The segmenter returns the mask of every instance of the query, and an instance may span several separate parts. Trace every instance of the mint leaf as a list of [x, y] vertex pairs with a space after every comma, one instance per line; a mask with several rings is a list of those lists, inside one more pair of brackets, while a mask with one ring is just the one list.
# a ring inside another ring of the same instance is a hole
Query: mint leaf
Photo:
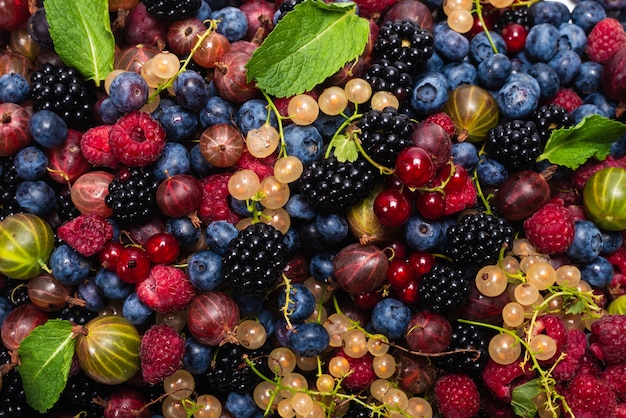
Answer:
[[248, 81], [256, 80], [257, 87], [276, 97], [287, 97], [310, 90], [336, 72], [346, 63], [357, 58], [363, 51], [368, 40], [369, 32], [369, 23], [355, 14], [355, 2], [327, 4], [320, 0], [308, 0], [297, 5], [294, 10], [286, 14], [269, 34], [259, 48], [257, 48], [246, 65]]
[[347, 161], [351, 162], [355, 161], [358, 157], [359, 153], [356, 143], [346, 135], [339, 135], [333, 140], [332, 144], [334, 147], [334, 154], [339, 162], [343, 162]]
[[31, 332], [21, 343], [18, 350], [20, 364], [17, 368], [22, 380], [23, 386], [28, 404], [39, 412], [43, 413], [52, 407], [57, 401], [66, 384], [72, 361], [76, 341], [72, 332], [73, 324], [67, 320], [51, 319], [44, 324], [34, 328]]
[[113, 69], [115, 46], [115, 40], [110, 27], [108, 0], [46, 0], [44, 4], [47, 20], [50, 26], [50, 33], [56, 51], [66, 65], [76, 68], [86, 79], [95, 81], [97, 86]]
[[577, 168], [590, 158], [594, 157], [598, 160], [603, 160], [609, 155], [611, 144], [626, 133], [626, 124], [598, 115], [591, 115], [586, 117], [574, 127], [557, 129], [553, 131], [546, 145], [543, 153], [538, 157], [537, 161], [547, 160], [554, 164], [561, 165], [573, 169]]
[[511, 405], [516, 415], [522, 417], [534, 417], [537, 412], [537, 408], [531, 399], [535, 398], [539, 394], [540, 390], [540, 383], [539, 379], [533, 379], [513, 389]]

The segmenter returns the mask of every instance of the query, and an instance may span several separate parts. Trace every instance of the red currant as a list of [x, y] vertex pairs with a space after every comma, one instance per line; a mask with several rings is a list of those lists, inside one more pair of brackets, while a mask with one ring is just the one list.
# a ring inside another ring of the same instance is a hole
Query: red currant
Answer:
[[99, 261], [102, 267], [110, 271], [116, 271], [116, 268], [119, 257], [124, 248], [124, 245], [117, 241], [107, 241], [98, 255]]
[[414, 304], [418, 302], [419, 296], [419, 280], [413, 279], [405, 286], [401, 288], [392, 288], [392, 292], [395, 297], [402, 302], [406, 304]]
[[392, 254], [393, 258], [403, 259], [407, 258], [408, 254], [408, 248], [406, 244], [403, 240], [399, 239], [395, 239], [387, 244], [387, 248], [391, 249], [393, 253]]
[[406, 186], [414, 188], [422, 187], [429, 183], [433, 178], [435, 174], [435, 167], [430, 155], [427, 151], [420, 147], [414, 146], [410, 146], [402, 150], [397, 157], [395, 167], [395, 173]]
[[507, 48], [507, 52], [515, 53], [524, 50], [526, 38], [528, 34], [527, 29], [523, 26], [519, 24], [515, 23], [510, 23], [502, 29], [501, 33], [504, 40]]
[[147, 241], [145, 245], [145, 249], [152, 263], [161, 264], [169, 264], [175, 261], [179, 254], [180, 250], [180, 245], [177, 239], [172, 235], [166, 232], [163, 232], [152, 235]]
[[135, 246], [129, 246], [124, 248], [119, 257], [116, 268], [116, 272], [123, 281], [130, 283], [138, 283], [148, 277], [151, 269], [150, 259], [147, 253], [143, 248]]
[[429, 272], [436, 262], [434, 256], [428, 252], [416, 251], [409, 254], [408, 261], [412, 268], [417, 278], [421, 278], [425, 274]]
[[369, 310], [373, 309], [376, 304], [382, 299], [381, 295], [375, 291], [366, 292], [355, 295], [354, 300], [355, 305], [360, 309]]
[[398, 227], [404, 224], [409, 218], [411, 214], [411, 204], [408, 198], [404, 195], [402, 191], [395, 189], [385, 189], [377, 196], [373, 204], [373, 211], [380, 223], [389, 227]]
[[442, 169], [443, 176], [442, 178], [445, 182], [446, 178], [448, 181], [445, 186], [443, 190], [454, 192], [463, 190], [467, 185], [467, 181], [469, 176], [465, 168], [459, 165], [454, 164], [454, 173], [451, 173], [453, 164], [450, 164]]
[[415, 200], [416, 206], [420, 214], [425, 218], [431, 220], [437, 219], [443, 216], [445, 212], [445, 199], [443, 193], [436, 191], [431, 191], [419, 194]]
[[411, 266], [408, 261], [401, 259], [396, 258], [389, 262], [388, 268], [386, 276], [387, 280], [391, 286], [398, 288], [404, 287], [415, 278], [415, 274]]

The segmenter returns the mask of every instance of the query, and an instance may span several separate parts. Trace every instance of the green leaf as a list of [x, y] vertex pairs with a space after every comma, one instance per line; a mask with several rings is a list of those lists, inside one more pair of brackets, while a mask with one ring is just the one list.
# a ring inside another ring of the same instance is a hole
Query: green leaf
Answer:
[[67, 320], [51, 319], [44, 324], [34, 328], [31, 332], [21, 343], [18, 352], [20, 359], [20, 364], [17, 368], [20, 374], [28, 404], [39, 412], [43, 413], [52, 407], [57, 401], [66, 384], [74, 352], [76, 340], [72, 331], [73, 324]]
[[351, 162], [355, 161], [358, 157], [359, 153], [356, 143], [347, 136], [345, 135], [339, 135], [333, 140], [334, 152], [333, 150], [335, 156], [339, 162], [343, 162], [347, 161]]
[[257, 87], [276, 97], [287, 97], [308, 91], [335, 73], [346, 63], [355, 59], [363, 52], [369, 36], [369, 22], [355, 14], [355, 2], [325, 4], [322, 0], [308, 0], [297, 5], [294, 10], [286, 14], [269, 34], [260, 47], [256, 49], [246, 65], [248, 81], [256, 80]]
[[540, 391], [540, 383], [539, 379], [533, 379], [513, 389], [511, 405], [516, 415], [522, 417], [527, 417], [529, 418], [534, 417], [537, 412], [537, 408], [532, 399], [539, 395]]
[[95, 81], [97, 86], [113, 69], [115, 46], [115, 40], [110, 27], [108, 0], [46, 0], [44, 6], [55, 50], [66, 65], [76, 68], [86, 79]]
[[600, 161], [605, 159], [609, 154], [611, 144], [626, 133], [626, 124], [595, 114], [586, 117], [574, 127], [557, 129], [553, 131], [546, 145], [543, 153], [538, 157], [538, 161], [547, 160], [554, 164], [561, 165], [573, 169], [577, 168], [590, 158], [593, 157]]

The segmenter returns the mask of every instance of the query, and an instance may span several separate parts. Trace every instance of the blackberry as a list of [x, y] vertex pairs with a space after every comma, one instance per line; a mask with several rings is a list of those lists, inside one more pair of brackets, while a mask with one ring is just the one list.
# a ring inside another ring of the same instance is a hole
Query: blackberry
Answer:
[[95, 381], [88, 377], [84, 373], [80, 372], [70, 376], [57, 404], [65, 410], [68, 409], [74, 413], [85, 411], [81, 416], [88, 418], [97, 418], [102, 417], [104, 413], [103, 406], [93, 401], [96, 398], [107, 399], [111, 392], [111, 386], [102, 384]]
[[501, 13], [494, 25], [494, 29], [497, 31], [500, 31], [510, 23], [516, 23], [522, 26], [528, 31], [533, 25], [533, 20], [528, 7], [516, 7], [508, 9]]
[[533, 112], [530, 117], [529, 120], [533, 121], [541, 139], [544, 143], [548, 140], [551, 134], [554, 129], [569, 127], [574, 124], [574, 120], [570, 112], [557, 104], [552, 103], [550, 104], [542, 105]]
[[208, 393], [228, 394], [230, 392], [247, 393], [251, 393], [253, 389], [261, 380], [255, 372], [249, 367], [244, 359], [244, 356], [251, 360], [258, 371], [267, 376], [269, 375], [269, 368], [267, 365], [267, 356], [270, 350], [264, 347], [254, 350], [250, 350], [238, 344], [232, 343], [227, 343], [220, 346], [216, 351], [212, 362], [207, 370], [205, 377], [209, 388], [202, 388]]
[[0, 159], [0, 218], [2, 218], [22, 211], [16, 201], [16, 191], [18, 186], [22, 180], [18, 175], [15, 169], [13, 161], [14, 161], [13, 157], [4, 157]]
[[33, 72], [30, 78], [31, 82], [31, 95], [34, 111], [49, 110], [61, 116], [69, 127], [83, 131], [92, 126], [94, 105], [97, 99], [94, 91], [75, 68], [55, 65], [45, 62], [38, 71]]
[[98, 312], [91, 311], [82, 306], [76, 305], [67, 305], [56, 313], [56, 318], [66, 320], [74, 324], [79, 325], [84, 325], [97, 316]]
[[297, 4], [301, 3], [305, 0], [285, 0], [280, 3], [279, 9], [279, 13], [277, 19], [278, 20], [282, 19], [286, 13], [287, 13], [293, 10]]
[[425, 306], [429, 310], [436, 313], [445, 313], [457, 308], [461, 307], [467, 303], [471, 284], [471, 279], [462, 269], [457, 267], [437, 264], [431, 268], [431, 270], [422, 277], [419, 286], [419, 290], [420, 300]]
[[530, 121], [518, 120], [514, 120], [499, 125], [494, 128], [489, 130], [486, 142], [485, 150], [490, 157], [498, 161], [504, 165], [510, 173], [530, 168], [536, 159], [543, 151], [543, 142], [534, 123]]
[[163, 21], [172, 21], [179, 20], [190, 17], [193, 17], [202, 5], [202, 0], [143, 0], [144, 5], [146, 6], [146, 10], [156, 18]]
[[154, 175], [150, 169], [135, 168], [124, 168], [119, 171], [108, 187], [109, 193], [105, 198], [105, 204], [111, 208], [113, 212], [113, 217], [120, 221], [128, 223], [144, 219], [155, 213], [157, 208], [156, 199], [156, 192], [160, 182]]
[[[38, 416], [37, 412], [27, 404], [26, 398], [19, 372], [14, 366], [7, 373], [2, 376], [2, 386], [0, 389], [0, 418], [30, 418]], [[0, 344], [0, 369], [4, 368], [11, 360], [11, 356], [7, 348]]]
[[71, 193], [69, 187], [65, 186], [60, 189], [57, 195], [57, 215], [60, 221], [64, 222], [68, 221], [77, 217], [81, 214], [74, 204], [71, 199]]
[[19, 280], [7, 278], [6, 285], [2, 292], [0, 296], [4, 297], [16, 307], [26, 303], [29, 303], [30, 301], [28, 294], [28, 288], [26, 284], [23, 280]]
[[460, 265], [470, 265], [478, 268], [490, 264], [495, 264], [499, 258], [500, 250], [504, 247], [512, 248], [515, 231], [506, 220], [480, 212], [471, 214], [467, 214], [456, 224], [449, 227], [447, 231], [448, 246], [447, 251], [454, 261]]
[[369, 418], [373, 416], [373, 412], [372, 409], [368, 408], [362, 404], [355, 402], [350, 402], [350, 406], [348, 412], [341, 418]]
[[259, 222], [247, 227], [238, 233], [238, 236], [231, 241], [224, 256], [222, 269], [225, 283], [229, 284], [234, 290], [243, 294], [254, 295], [262, 297], [275, 288], [278, 278], [286, 266], [287, 262], [287, 247], [284, 241], [284, 235], [274, 227], [265, 223]]
[[387, 91], [393, 94], [402, 102], [408, 98], [413, 84], [413, 77], [409, 74], [407, 65], [403, 63], [390, 61], [383, 59], [374, 63], [368, 68], [363, 77], [372, 87], [373, 91]]
[[452, 351], [460, 349], [471, 349], [472, 351], [459, 352], [438, 357], [436, 361], [438, 366], [450, 372], [458, 372], [465, 373], [475, 378], [480, 378], [483, 369], [489, 359], [488, 347], [489, 343], [495, 332], [483, 327], [456, 321], [451, 324], [452, 328], [451, 341], [446, 351]]
[[373, 160], [382, 165], [388, 167], [394, 167], [396, 158], [399, 152], [406, 147], [413, 145], [413, 142], [410, 137], [413, 130], [413, 126], [408, 116], [403, 114], [399, 114], [395, 108], [391, 107], [386, 107], [381, 111], [373, 109], [364, 114], [357, 125], [361, 131], [359, 138], [362, 146], [365, 151]]
[[400, 62], [406, 64], [408, 71], [411, 75], [416, 75], [433, 54], [434, 37], [429, 31], [420, 28], [419, 24], [413, 20], [409, 19], [397, 19], [399, 20], [389, 21], [385, 23], [380, 27], [374, 47], [374, 53], [378, 60], [383, 59], [393, 62]]
[[332, 156], [321, 161], [315, 161], [309, 164], [304, 170], [299, 181], [300, 190], [317, 212], [338, 212], [356, 204], [367, 197], [375, 185], [379, 177], [377, 170], [362, 157], [357, 158], [354, 162], [339, 162], [336, 157]]

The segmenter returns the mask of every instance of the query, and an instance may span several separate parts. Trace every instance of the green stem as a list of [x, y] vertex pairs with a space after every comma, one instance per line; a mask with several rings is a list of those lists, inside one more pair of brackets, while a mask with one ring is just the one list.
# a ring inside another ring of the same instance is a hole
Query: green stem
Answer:
[[487, 27], [486, 23], [482, 14], [482, 6], [480, 2], [480, 0], [474, 0], [475, 8], [479, 20], [489, 42], [493, 50], [497, 55], [498, 51], [498, 50], [490, 34], [490, 32], [488, 28]]
[[[283, 156], [287, 156], [286, 149], [286, 144], [284, 138], [284, 130], [282, 120], [283, 118], [280, 113], [278, 109], [273, 102], [268, 94], [264, 90], [260, 89], [260, 90], [267, 102], [272, 112], [276, 115], [278, 127], [278, 132], [281, 144], [279, 153], [279, 157]], [[268, 113], [268, 120], [269, 118], [269, 111]]]

